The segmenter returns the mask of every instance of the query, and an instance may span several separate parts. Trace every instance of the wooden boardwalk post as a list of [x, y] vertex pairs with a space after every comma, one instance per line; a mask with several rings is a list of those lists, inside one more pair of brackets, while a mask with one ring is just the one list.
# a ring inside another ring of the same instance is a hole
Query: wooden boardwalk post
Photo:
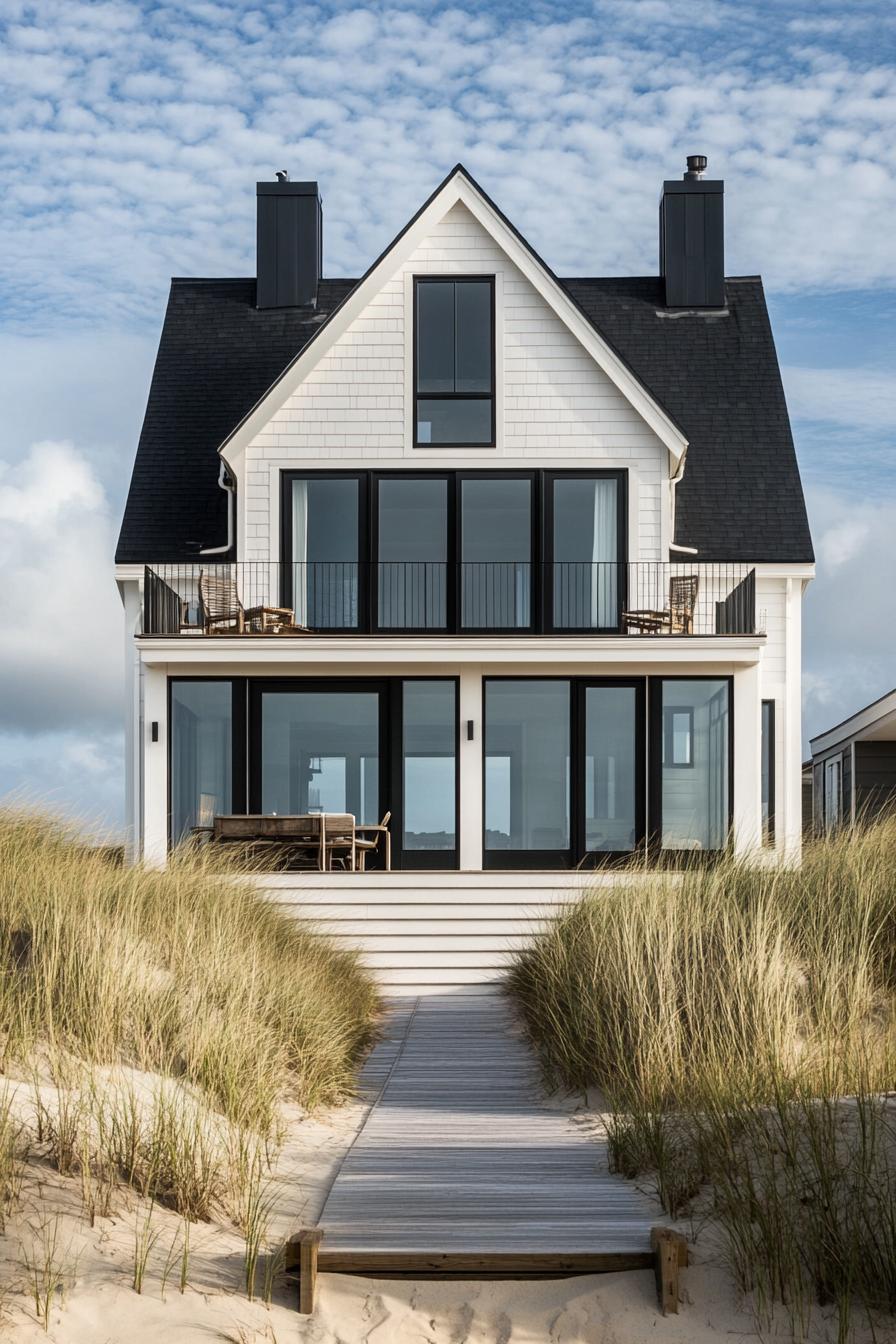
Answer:
[[285, 1269], [290, 1270], [299, 1269], [299, 1296], [298, 1309], [301, 1314], [312, 1315], [315, 1304], [319, 1246], [323, 1235], [323, 1230], [319, 1228], [302, 1230], [289, 1239], [285, 1260]]
[[651, 1231], [651, 1245], [654, 1252], [657, 1291], [662, 1314], [678, 1313], [679, 1299], [679, 1271], [681, 1267], [686, 1267], [688, 1262], [687, 1243], [682, 1235], [667, 1227], [654, 1227]]

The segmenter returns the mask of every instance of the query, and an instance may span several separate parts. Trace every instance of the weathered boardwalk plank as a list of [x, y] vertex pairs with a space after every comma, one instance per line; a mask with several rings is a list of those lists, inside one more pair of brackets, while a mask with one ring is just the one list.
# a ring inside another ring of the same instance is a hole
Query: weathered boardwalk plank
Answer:
[[600, 1145], [543, 1096], [534, 1059], [507, 1003], [499, 996], [460, 996], [398, 1000], [393, 1004], [387, 1039], [373, 1051], [362, 1076], [363, 1093], [374, 1102], [364, 1125], [336, 1177], [321, 1214], [321, 1269], [390, 1263], [394, 1268], [482, 1263], [521, 1268], [543, 1266], [595, 1268], [603, 1256], [607, 1268], [652, 1263], [650, 1232], [661, 1216], [659, 1208], [633, 1186], [610, 1174]]

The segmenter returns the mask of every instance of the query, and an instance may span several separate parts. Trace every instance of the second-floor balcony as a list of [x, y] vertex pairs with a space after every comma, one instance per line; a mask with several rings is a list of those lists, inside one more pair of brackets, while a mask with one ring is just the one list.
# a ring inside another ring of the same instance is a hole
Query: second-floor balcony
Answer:
[[738, 564], [674, 562], [558, 562], [535, 565], [516, 561], [447, 564], [427, 561], [282, 563], [254, 562], [159, 564], [145, 569], [143, 634], [157, 636], [285, 636], [311, 633], [321, 635], [575, 635], [684, 636], [751, 635], [757, 631], [754, 569]]

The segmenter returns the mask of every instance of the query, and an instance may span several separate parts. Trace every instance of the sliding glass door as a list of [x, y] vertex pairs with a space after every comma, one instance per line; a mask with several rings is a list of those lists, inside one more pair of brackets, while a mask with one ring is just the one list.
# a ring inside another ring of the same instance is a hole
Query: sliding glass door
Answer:
[[447, 627], [449, 604], [449, 481], [437, 476], [415, 477], [388, 476], [378, 479], [376, 510], [377, 594], [377, 627], [382, 630], [443, 630]]
[[485, 754], [484, 773], [484, 861], [487, 868], [561, 868], [631, 855], [645, 840], [644, 774], [645, 764], [645, 710], [643, 681], [567, 679], [487, 678], [484, 689]]
[[360, 476], [314, 474], [287, 477], [284, 526], [288, 543], [284, 601], [293, 607], [296, 624], [315, 630], [353, 630], [358, 628], [363, 598], [363, 576], [360, 560], [361, 555], [364, 481]]
[[584, 631], [612, 630], [619, 628], [624, 571], [624, 520], [622, 512], [623, 492], [621, 474], [575, 474], [549, 475], [547, 483], [547, 541], [551, 580], [548, 585], [549, 627], [559, 631]]
[[460, 478], [459, 487], [460, 539], [460, 581], [461, 627], [465, 630], [526, 630], [532, 626], [533, 537], [533, 482], [531, 477], [487, 476], [479, 475]]

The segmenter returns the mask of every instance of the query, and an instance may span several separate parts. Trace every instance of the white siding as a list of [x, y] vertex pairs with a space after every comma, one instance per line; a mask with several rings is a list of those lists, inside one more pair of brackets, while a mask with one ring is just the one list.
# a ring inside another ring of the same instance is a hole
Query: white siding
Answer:
[[[241, 494], [241, 557], [249, 559], [276, 557], [279, 551], [277, 478], [281, 469], [301, 465], [407, 467], [411, 460], [424, 466], [517, 466], [593, 464], [630, 470], [630, 558], [662, 559], [661, 511], [668, 503], [668, 454], [658, 438], [484, 229], [459, 203], [407, 260], [254, 439], [247, 450]], [[498, 410], [498, 447], [444, 452], [434, 448], [412, 448], [411, 413], [412, 275], [486, 273], [496, 276], [496, 338]]]

